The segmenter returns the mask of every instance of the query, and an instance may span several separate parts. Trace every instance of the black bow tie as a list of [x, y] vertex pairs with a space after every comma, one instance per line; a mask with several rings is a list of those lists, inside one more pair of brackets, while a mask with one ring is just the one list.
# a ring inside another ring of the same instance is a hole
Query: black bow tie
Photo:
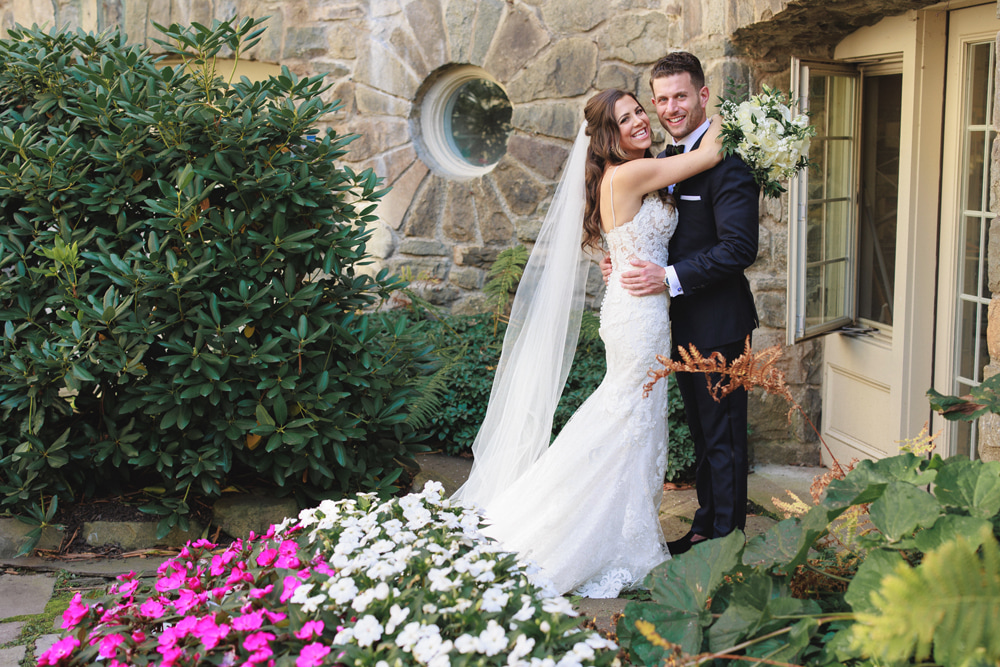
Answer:
[[669, 157], [674, 155], [681, 154], [685, 152], [685, 148], [683, 144], [673, 145], [675, 144], [667, 144], [664, 149], [664, 156]]

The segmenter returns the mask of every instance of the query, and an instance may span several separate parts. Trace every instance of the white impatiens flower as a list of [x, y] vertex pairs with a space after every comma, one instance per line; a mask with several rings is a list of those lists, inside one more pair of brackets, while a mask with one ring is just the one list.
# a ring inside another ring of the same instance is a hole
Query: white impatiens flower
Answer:
[[504, 628], [498, 624], [495, 620], [491, 619], [487, 623], [487, 628], [480, 633], [479, 638], [481, 645], [480, 652], [488, 656], [493, 656], [507, 649], [508, 641]]
[[578, 658], [574, 654], [570, 653], [561, 658], [556, 664], [555, 667], [582, 667], [582, 666]]
[[508, 664], [513, 665], [524, 657], [530, 654], [535, 644], [534, 638], [528, 638], [523, 634], [519, 634], [508, 656]]
[[363, 613], [375, 598], [375, 593], [374, 589], [367, 589], [357, 594], [351, 603], [351, 608], [360, 613]]
[[370, 646], [381, 638], [384, 628], [373, 615], [366, 615], [357, 622], [354, 627], [354, 639], [359, 646], [365, 647]]
[[394, 633], [396, 628], [408, 617], [410, 610], [408, 607], [402, 608], [397, 604], [393, 604], [390, 610], [390, 618], [385, 627], [386, 634], [390, 634]]
[[334, 580], [327, 592], [331, 599], [338, 605], [344, 605], [353, 600], [358, 593], [358, 589], [353, 579], [349, 577], [345, 577]]
[[555, 667], [556, 664], [554, 660], [550, 658], [538, 659], [540, 658], [532, 658], [530, 665], [532, 667]]
[[493, 586], [482, 595], [481, 608], [483, 611], [492, 613], [502, 611], [509, 598], [509, 594], [503, 592], [501, 588], [497, 586]]
[[393, 541], [386, 539], [381, 539], [370, 546], [371, 551], [377, 554], [384, 554], [393, 550], [396, 546]]
[[570, 616], [577, 616], [578, 614], [573, 608], [570, 602], [565, 597], [556, 597], [542, 600], [542, 609], [547, 612], [557, 614], [564, 614]]
[[312, 614], [319, 610], [319, 606], [326, 601], [326, 596], [322, 593], [310, 597], [309, 593], [317, 584], [301, 584], [295, 590], [290, 601], [293, 604], [302, 605], [302, 613], [307, 614]]
[[389, 560], [383, 559], [375, 562], [365, 571], [365, 575], [372, 580], [385, 580], [394, 577], [402, 572], [405, 568], [405, 562], [397, 562], [396, 559]]
[[392, 537], [403, 529], [403, 523], [397, 519], [391, 519], [382, 523], [382, 529], [385, 535]]
[[523, 622], [529, 620], [534, 616], [535, 608], [531, 598], [527, 596], [522, 596], [521, 599], [523, 604], [521, 608], [513, 617], [513, 621]]
[[595, 633], [591, 633], [586, 641], [587, 645], [596, 650], [617, 650], [619, 645]]
[[419, 622], [414, 621], [407, 624], [397, 636], [395, 642], [397, 646], [405, 651], [410, 652], [415, 644], [421, 639], [422, 635]]
[[578, 660], [583, 661], [593, 660], [595, 654], [594, 649], [585, 642], [578, 642], [573, 646], [572, 653]]
[[428, 572], [427, 577], [430, 584], [430, 591], [445, 592], [453, 590], [458, 586], [457, 582], [448, 576], [452, 571], [450, 567], [445, 568], [433, 568]]
[[454, 640], [454, 646], [460, 653], [465, 654], [481, 652], [481, 642], [479, 638], [468, 634], [463, 634]]
[[443, 641], [439, 634], [428, 634], [421, 638], [414, 646], [412, 650], [412, 654], [417, 661], [425, 664], [429, 664], [440, 656], [445, 655], [452, 649], [453, 645], [451, 641]]

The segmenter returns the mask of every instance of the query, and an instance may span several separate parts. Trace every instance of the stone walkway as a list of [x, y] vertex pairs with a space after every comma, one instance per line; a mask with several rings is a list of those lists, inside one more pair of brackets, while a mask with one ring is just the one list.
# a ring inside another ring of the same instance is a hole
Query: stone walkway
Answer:
[[[131, 558], [53, 561], [36, 558], [0, 558], [0, 667], [26, 667], [35, 664], [38, 656], [57, 639], [62, 609], [76, 590], [103, 589], [118, 575], [130, 571], [153, 574], [164, 558]], [[808, 489], [814, 476], [826, 470], [819, 468], [764, 466], [756, 469], [749, 477], [750, 498], [759, 505], [774, 512], [771, 498], [790, 490], [803, 498], [808, 498]], [[686, 533], [697, 504], [694, 489], [684, 490], [665, 490], [661, 510], [661, 524], [667, 540], [676, 539]], [[472, 461], [438, 454], [419, 456], [421, 471], [414, 483], [418, 489], [429, 479], [440, 481], [448, 492], [454, 492], [467, 476]], [[609, 628], [613, 615], [623, 610], [628, 599], [579, 600], [576, 607], [584, 616], [594, 618], [600, 627]], [[775, 521], [765, 516], [748, 517], [747, 534], [752, 536], [766, 531]], [[39, 629], [38, 624], [54, 613], [55, 617], [50, 626]]]

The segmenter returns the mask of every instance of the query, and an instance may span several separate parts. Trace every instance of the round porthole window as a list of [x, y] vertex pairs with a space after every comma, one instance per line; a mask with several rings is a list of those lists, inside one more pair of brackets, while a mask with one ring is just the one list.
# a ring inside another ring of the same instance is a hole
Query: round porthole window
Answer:
[[511, 127], [512, 107], [506, 94], [498, 82], [480, 68], [468, 66], [449, 70], [439, 77], [428, 90], [421, 105], [421, 135], [430, 163], [439, 170], [455, 178], [472, 178], [488, 172], [505, 154]]

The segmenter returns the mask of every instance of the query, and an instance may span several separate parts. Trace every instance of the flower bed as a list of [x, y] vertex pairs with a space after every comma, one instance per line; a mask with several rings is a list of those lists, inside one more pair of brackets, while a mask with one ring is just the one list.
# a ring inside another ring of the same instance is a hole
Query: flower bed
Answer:
[[131, 574], [122, 576], [102, 601], [90, 602], [77, 595], [62, 618], [66, 635], [40, 657], [39, 665], [89, 665], [102, 658], [109, 667], [132, 665], [267, 665], [304, 667], [339, 664], [396, 667], [407, 665], [526, 665], [549, 666], [608, 665], [615, 661], [616, 645], [595, 633], [582, 630], [569, 601], [550, 592], [532, 569], [479, 533], [482, 518], [472, 509], [445, 500], [441, 485], [431, 482], [419, 493], [381, 502], [371, 494], [337, 502], [327, 501], [272, 529], [263, 537], [236, 542], [222, 552], [205, 539], [188, 545], [179, 555], [163, 564], [151, 586]]

